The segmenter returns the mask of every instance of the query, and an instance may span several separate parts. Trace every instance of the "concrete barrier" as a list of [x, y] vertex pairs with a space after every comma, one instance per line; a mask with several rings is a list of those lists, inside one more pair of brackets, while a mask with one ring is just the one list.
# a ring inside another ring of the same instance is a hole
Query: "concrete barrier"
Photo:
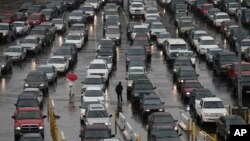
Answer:
[[131, 141], [132, 139], [133, 131], [131, 125], [127, 122], [125, 122], [125, 128], [123, 132], [123, 134], [125, 138], [127, 141]]
[[182, 112], [180, 112], [180, 119], [179, 126], [185, 131], [187, 131], [189, 127], [188, 128], [189, 124], [189, 120], [188, 116], [187, 116]]
[[125, 121], [126, 123], [124, 115], [120, 112], [119, 111], [119, 116], [117, 122], [117, 124], [121, 131], [122, 130], [123, 131], [125, 127]]

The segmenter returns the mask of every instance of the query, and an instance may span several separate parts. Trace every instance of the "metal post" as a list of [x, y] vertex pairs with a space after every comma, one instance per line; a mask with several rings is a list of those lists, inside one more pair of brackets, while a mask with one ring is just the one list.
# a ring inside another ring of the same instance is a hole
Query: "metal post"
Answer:
[[242, 29], [241, 20], [241, 0], [239, 0], [239, 8], [237, 13], [238, 15], [238, 24], [239, 28], [238, 35], [238, 41], [237, 39], [238, 45], [238, 49], [237, 47], [238, 51], [238, 80], [237, 82], [238, 88], [237, 92], [238, 96], [238, 107], [241, 108], [242, 108], [242, 95], [241, 80], [242, 79], [241, 75], [242, 77], [241, 72], [241, 27]]

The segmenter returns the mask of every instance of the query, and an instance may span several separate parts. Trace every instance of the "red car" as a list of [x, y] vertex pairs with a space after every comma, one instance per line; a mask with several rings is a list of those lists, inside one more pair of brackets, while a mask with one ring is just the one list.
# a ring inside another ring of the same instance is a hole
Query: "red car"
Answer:
[[26, 108], [21, 108], [17, 109], [12, 117], [14, 120], [14, 128], [15, 140], [19, 140], [18, 139], [22, 134], [27, 133], [40, 133], [44, 138], [44, 118], [46, 118], [47, 117], [43, 115], [41, 110], [39, 108], [35, 107], [24, 107]]
[[26, 21], [26, 23], [32, 26], [38, 25], [47, 20], [46, 19], [46, 18], [44, 14], [40, 13], [32, 13], [28, 18]]
[[223, 21], [221, 24], [220, 29], [221, 33], [225, 35], [227, 32], [228, 26], [237, 24], [233, 21], [231, 20], [229, 21]]
[[9, 23], [11, 24], [12, 23], [18, 19], [17, 15], [15, 13], [9, 12], [8, 13], [4, 13], [4, 14], [1, 18], [2, 22]]
[[[230, 67], [229, 65], [227, 68], [227, 76], [230, 81], [233, 81], [238, 75], [238, 62], [233, 63]], [[242, 61], [241, 64], [241, 73], [245, 75], [250, 75], [250, 63], [248, 62]]]
[[181, 96], [184, 98], [189, 98], [191, 91], [197, 88], [203, 88], [203, 87], [199, 81], [200, 80], [186, 80], [186, 82], [185, 80], [181, 86]]
[[206, 17], [208, 13], [208, 10], [215, 7], [214, 6], [214, 5], [210, 3], [204, 3], [206, 4], [202, 4], [199, 10], [200, 10], [200, 14], [204, 17]]

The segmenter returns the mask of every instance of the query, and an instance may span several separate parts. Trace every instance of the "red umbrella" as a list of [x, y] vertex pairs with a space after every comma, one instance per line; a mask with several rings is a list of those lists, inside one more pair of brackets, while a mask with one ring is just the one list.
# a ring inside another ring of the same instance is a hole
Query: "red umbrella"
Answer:
[[78, 79], [77, 75], [75, 73], [71, 72], [69, 73], [68, 73], [66, 77], [67, 77], [67, 79], [71, 80], [69, 81], [74, 81]]

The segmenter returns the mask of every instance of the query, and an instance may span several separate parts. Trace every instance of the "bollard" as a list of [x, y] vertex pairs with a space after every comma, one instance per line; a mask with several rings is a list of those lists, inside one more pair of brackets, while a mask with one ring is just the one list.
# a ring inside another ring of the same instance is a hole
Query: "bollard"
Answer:
[[192, 139], [193, 141], [197, 141], [196, 132], [196, 127], [195, 122], [192, 122]]

